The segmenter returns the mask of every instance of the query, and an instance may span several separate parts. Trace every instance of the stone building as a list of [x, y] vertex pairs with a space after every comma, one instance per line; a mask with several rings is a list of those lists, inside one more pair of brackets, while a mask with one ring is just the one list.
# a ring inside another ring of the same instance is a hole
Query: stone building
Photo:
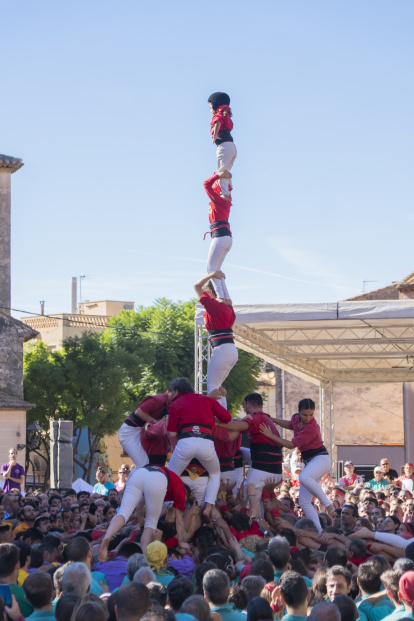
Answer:
[[[1, 463], [6, 462], [9, 448], [26, 443], [26, 411], [35, 406], [26, 402], [23, 398], [23, 343], [37, 336], [37, 331], [10, 316], [11, 299], [11, 175], [23, 166], [22, 159], [0, 155], [0, 459]], [[19, 455], [20, 462], [24, 464], [25, 458]]]

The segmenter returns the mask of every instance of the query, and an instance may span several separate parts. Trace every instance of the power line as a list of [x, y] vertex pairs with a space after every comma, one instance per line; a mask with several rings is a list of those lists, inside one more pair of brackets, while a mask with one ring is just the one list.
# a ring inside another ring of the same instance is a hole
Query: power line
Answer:
[[41, 315], [28, 311], [4, 306], [0, 306], [0, 309], [22, 313], [23, 313], [38, 317], [45, 317], [51, 319], [59, 320], [63, 322], [72, 323], [75, 321], [78, 324], [95, 328], [101, 328], [124, 331], [125, 332], [132, 332], [144, 334], [163, 335], [179, 337], [189, 337], [194, 338], [194, 334], [180, 333], [182, 334], [167, 332], [160, 332], [145, 330], [139, 330], [135, 328], [131, 328], [120, 326], [113, 326], [106, 324], [99, 324], [86, 321], [76, 320], [66, 318], [54, 315]]

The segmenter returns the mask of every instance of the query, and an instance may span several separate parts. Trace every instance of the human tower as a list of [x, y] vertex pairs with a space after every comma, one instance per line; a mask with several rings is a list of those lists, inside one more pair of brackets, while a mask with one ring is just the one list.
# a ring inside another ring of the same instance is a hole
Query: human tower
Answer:
[[207, 373], [207, 394], [216, 394], [222, 405], [226, 408], [226, 392], [222, 384], [237, 361], [238, 355], [234, 342], [232, 327], [235, 321], [235, 315], [224, 275], [221, 270], [224, 260], [232, 245], [232, 238], [229, 221], [229, 216], [232, 203], [232, 176], [231, 171], [237, 155], [237, 150], [231, 133], [233, 128], [232, 114], [229, 94], [222, 92], [215, 92], [208, 99], [212, 115], [211, 132], [213, 142], [217, 147], [217, 172], [204, 182], [205, 191], [210, 199], [209, 208], [209, 218], [210, 228], [211, 242], [207, 262], [207, 276], [198, 281], [194, 286], [201, 303], [205, 308], [204, 319], [212, 351]]

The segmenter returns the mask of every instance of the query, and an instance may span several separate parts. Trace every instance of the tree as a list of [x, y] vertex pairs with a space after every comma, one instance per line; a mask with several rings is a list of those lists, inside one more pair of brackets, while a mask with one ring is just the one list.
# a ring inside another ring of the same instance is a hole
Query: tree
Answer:
[[[38, 405], [29, 415], [29, 420], [36, 420], [47, 434], [50, 420], [64, 419], [73, 421], [75, 438], [74, 447], [75, 462], [83, 469], [85, 479], [90, 480], [94, 454], [98, 451], [101, 438], [106, 435], [113, 435], [119, 428], [132, 404], [129, 386], [139, 384], [141, 369], [141, 360], [145, 355], [145, 341], [141, 343], [140, 356], [105, 338], [104, 332], [85, 332], [82, 336], [65, 340], [63, 349], [52, 353], [41, 342], [25, 357], [25, 397]], [[80, 437], [79, 430], [87, 428], [88, 453], [85, 461], [79, 459], [78, 452]]]
[[[139, 385], [135, 386], [132, 392], [138, 402], [148, 395], [165, 391], [172, 378], [179, 377], [186, 377], [194, 384], [194, 331], [195, 301], [174, 303], [163, 298], [150, 307], [141, 307], [136, 311], [124, 311], [110, 320], [110, 325], [116, 329], [108, 331], [108, 337], [120, 344], [126, 349], [134, 349], [136, 339], [141, 336], [137, 331], [142, 330], [148, 332], [144, 336], [149, 342], [153, 354], [145, 361]], [[243, 402], [244, 395], [255, 390], [262, 363], [258, 357], [239, 349], [239, 360], [224, 383], [224, 386], [228, 392], [227, 398], [229, 410], [234, 414]]]
[[[173, 302], [162, 298], [150, 307], [141, 307], [136, 311], [124, 311], [110, 320], [108, 329], [104, 332], [84, 332], [81, 337], [65, 339], [62, 349], [51, 353], [45, 344], [40, 341], [25, 353], [24, 384], [25, 398], [37, 406], [28, 415], [28, 423], [37, 422], [48, 436], [50, 421], [61, 419], [74, 421], [74, 461], [82, 468], [84, 479], [90, 480], [95, 455], [104, 436], [116, 433], [127, 415], [147, 395], [164, 392], [171, 380], [177, 377], [185, 377], [194, 383], [194, 302]], [[239, 360], [224, 384], [228, 392], [228, 407], [234, 414], [242, 402], [245, 394], [255, 389], [257, 376], [260, 371], [260, 361], [255, 355], [239, 350]], [[88, 450], [85, 456], [78, 455], [81, 429], [86, 429]]]

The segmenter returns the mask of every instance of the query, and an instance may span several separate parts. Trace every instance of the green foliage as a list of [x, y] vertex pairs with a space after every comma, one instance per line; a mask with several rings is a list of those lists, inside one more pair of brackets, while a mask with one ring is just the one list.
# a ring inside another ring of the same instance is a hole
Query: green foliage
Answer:
[[[84, 470], [84, 475], [89, 480], [92, 464], [90, 458], [98, 449], [102, 437], [116, 433], [127, 414], [146, 396], [166, 391], [169, 381], [177, 377], [185, 377], [194, 383], [194, 301], [174, 303], [163, 298], [150, 307], [141, 307], [136, 311], [123, 311], [117, 316], [110, 319], [108, 331], [102, 332], [84, 332], [81, 337], [68, 338], [60, 351], [50, 352], [45, 344], [40, 341], [34, 346], [27, 349], [25, 356], [24, 385], [26, 400], [37, 405], [28, 415], [28, 424], [35, 421], [48, 433], [50, 420], [64, 419], [73, 421], [75, 431], [88, 428], [89, 452], [85, 459], [79, 457], [77, 462]], [[256, 389], [256, 378], [260, 370], [260, 361], [254, 355], [240, 350], [238, 362], [224, 384], [228, 392], [229, 409], [234, 414], [242, 403], [245, 394]], [[80, 437], [78, 433], [74, 449], [75, 455]]]
[[[194, 302], [174, 302], [161, 298], [151, 307], [139, 307], [138, 311], [123, 311], [118, 315], [110, 320], [110, 325], [117, 329], [107, 331], [107, 338], [113, 342], [127, 349], [135, 349], [140, 339], [145, 341], [147, 347], [146, 356], [142, 358], [142, 373], [140, 383], [130, 387], [131, 394], [138, 403], [148, 395], [165, 392], [169, 382], [176, 377], [185, 377], [194, 382]], [[147, 331], [145, 335], [127, 330], [140, 330]]]

